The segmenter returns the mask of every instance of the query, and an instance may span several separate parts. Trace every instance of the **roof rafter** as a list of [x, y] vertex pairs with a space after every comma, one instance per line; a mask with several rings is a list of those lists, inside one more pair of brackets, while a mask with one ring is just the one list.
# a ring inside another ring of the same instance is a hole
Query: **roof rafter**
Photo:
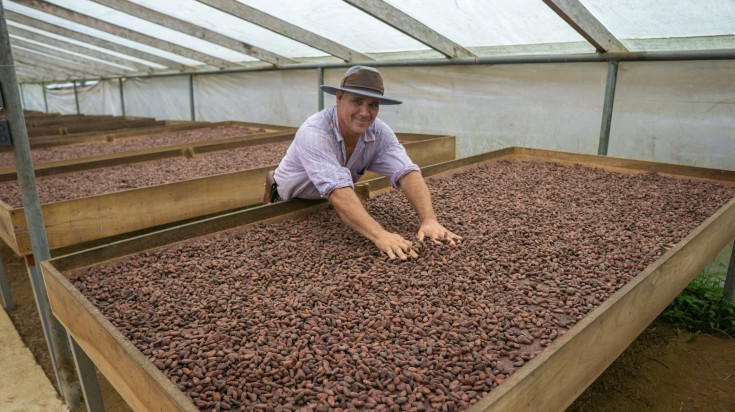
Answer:
[[7, 25], [9, 34], [62, 49], [67, 50], [92, 57], [132, 68], [140, 72], [148, 72], [152, 71], [152, 67], [136, 62], [105, 53], [65, 41], [54, 38], [18, 27]]
[[18, 57], [18, 59], [28, 60], [32, 60], [43, 67], [53, 70], [60, 68], [70, 69], [76, 71], [89, 74], [94, 77], [100, 77], [104, 75], [109, 75], [116, 74], [115, 72], [108, 69], [103, 70], [99, 68], [90, 66], [86, 64], [82, 64], [36, 52], [14, 47], [12, 49], [13, 55]]
[[90, 69], [109, 72], [119, 74], [130, 71], [117, 66], [110, 65], [78, 55], [65, 52], [45, 46], [29, 42], [24, 40], [10, 37], [10, 41], [12, 48], [20, 48], [32, 50], [48, 56], [52, 56], [78, 63], [90, 68]]
[[236, 51], [275, 65], [281, 65], [294, 62], [293, 60], [230, 37], [226, 36], [205, 28], [130, 2], [125, 0], [91, 0], [108, 7], [125, 13], [189, 35]]
[[175, 54], [220, 68], [227, 67], [240, 66], [235, 63], [172, 43], [149, 36], [145, 34], [103, 21], [41, 0], [14, 0], [14, 2], [52, 15], [102, 31], [142, 44]]
[[252, 23], [279, 34], [319, 50], [321, 50], [345, 61], [369, 61], [374, 60], [373, 58], [309, 31], [303, 29], [297, 26], [272, 16], [259, 10], [233, 0], [196, 0], [199, 2]]
[[597, 52], [628, 52], [627, 48], [611, 33], [607, 29], [594, 15], [577, 0], [543, 0], [545, 4], [549, 7], [582, 36], [596, 48]]
[[68, 68], [61, 66], [57, 66], [52, 68], [48, 66], [48, 63], [39, 61], [36, 56], [24, 54], [19, 51], [13, 51], [14, 57], [14, 62], [16, 67], [21, 68], [25, 67], [31, 70], [44, 72], [53, 77], [62, 77], [57, 75], [62, 73], [63, 79], [80, 78], [89, 78], [99, 76], [86, 71], [82, 71]]
[[134, 57], [164, 66], [178, 70], [186, 70], [191, 69], [191, 67], [175, 61], [149, 53], [113, 42], [101, 39], [46, 22], [21, 14], [5, 10], [6, 19], [12, 21], [41, 30], [71, 39]]
[[462, 46], [441, 35], [422, 23], [416, 20], [402, 11], [388, 4], [381, 0], [342, 0], [345, 2], [372, 16], [437, 51], [449, 58], [470, 57], [476, 57], [476, 55]]

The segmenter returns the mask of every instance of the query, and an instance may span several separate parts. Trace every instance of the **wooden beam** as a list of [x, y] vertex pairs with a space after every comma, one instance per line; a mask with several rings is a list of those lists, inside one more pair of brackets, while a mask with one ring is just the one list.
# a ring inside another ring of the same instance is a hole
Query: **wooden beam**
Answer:
[[627, 52], [628, 50], [594, 15], [577, 0], [543, 0], [545, 4], [549, 7], [582, 36], [596, 48], [597, 52], [603, 53], [608, 52]]
[[191, 59], [221, 68], [239, 66], [229, 61], [166, 41], [161, 40], [127, 28], [106, 22], [41, 0], [14, 0], [15, 3], [38, 10], [51, 15], [109, 33], [113, 35]]
[[192, 67], [175, 61], [113, 42], [101, 39], [71, 30], [11, 11], [5, 10], [6, 20], [18, 23], [61, 36], [106, 49], [161, 65], [165, 67], [182, 71], [192, 69]]
[[450, 58], [469, 57], [476, 57], [476, 55], [462, 46], [441, 35], [422, 23], [416, 20], [402, 11], [388, 4], [381, 0], [342, 0], [347, 3], [376, 18], [386, 24], [400, 31]]
[[106, 63], [91, 59], [87, 57], [69, 53], [48, 47], [29, 42], [21, 39], [14, 38], [10, 38], [11, 46], [15, 49], [25, 49], [41, 53], [44, 55], [60, 58], [80, 64], [101, 72], [105, 71], [116, 74], [123, 74], [129, 71], [122, 67], [115, 65], [110, 65]]
[[375, 59], [357, 51], [344, 46], [338, 43], [263, 12], [257, 9], [233, 0], [196, 0], [211, 7], [232, 15], [294, 40], [319, 50], [321, 50], [345, 61], [370, 61]]
[[13, 48], [13, 54], [19, 57], [19, 58], [30, 59], [50, 69], [54, 70], [60, 67], [80, 72], [89, 74], [96, 77], [113, 74], [114, 72], [107, 70], [90, 69], [84, 65], [52, 56], [48, 56], [43, 54], [14, 47]]
[[42, 57], [39, 55], [33, 55], [30, 53], [18, 53], [19, 51], [13, 51], [16, 67], [21, 67], [25, 65], [31, 69], [44, 71], [51, 75], [55, 73], [62, 74], [64, 79], [80, 79], [93, 76], [93, 74], [87, 71], [81, 71], [77, 69], [72, 69], [58, 65], [54, 67], [50, 67], [49, 61], [42, 61], [35, 56]]
[[275, 65], [279, 65], [295, 63], [293, 60], [230, 37], [221, 34], [188, 22], [156, 11], [125, 0], [91, 0], [108, 7], [151, 22], [209, 42], [220, 46], [225, 47]]
[[103, 60], [131, 68], [140, 72], [150, 72], [154, 69], [150, 66], [102, 52], [86, 47], [80, 46], [76, 44], [51, 37], [18, 27], [8, 26], [8, 30], [11, 35], [45, 44]]

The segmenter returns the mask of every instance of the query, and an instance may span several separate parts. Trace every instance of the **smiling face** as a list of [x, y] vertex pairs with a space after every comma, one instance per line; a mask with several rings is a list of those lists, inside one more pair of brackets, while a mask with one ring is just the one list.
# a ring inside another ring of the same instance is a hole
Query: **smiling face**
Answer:
[[379, 109], [379, 99], [367, 97], [351, 93], [341, 91], [337, 91], [336, 98], [337, 115], [341, 132], [345, 139], [356, 141], [373, 123], [377, 116]]

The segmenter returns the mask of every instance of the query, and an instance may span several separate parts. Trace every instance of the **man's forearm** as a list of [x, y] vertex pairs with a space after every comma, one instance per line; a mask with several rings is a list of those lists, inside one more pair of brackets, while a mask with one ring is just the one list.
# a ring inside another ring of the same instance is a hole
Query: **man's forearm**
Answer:
[[415, 171], [409, 173], [399, 180], [399, 182], [406, 197], [416, 212], [422, 224], [429, 221], [437, 221], [436, 216], [433, 209], [430, 192], [423, 178], [420, 173]]
[[356, 194], [352, 188], [347, 187], [336, 189], [330, 193], [328, 200], [333, 206], [340, 217], [346, 224], [373, 242], [385, 231], [381, 225], [370, 216], [363, 206]]

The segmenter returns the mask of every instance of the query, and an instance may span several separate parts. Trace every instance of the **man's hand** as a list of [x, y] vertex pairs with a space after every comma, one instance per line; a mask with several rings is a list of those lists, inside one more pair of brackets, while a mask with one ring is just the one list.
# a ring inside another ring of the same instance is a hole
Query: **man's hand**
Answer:
[[435, 220], [429, 220], [423, 223], [422, 223], [418, 231], [417, 236], [418, 241], [423, 241], [426, 236], [437, 244], [441, 244], [443, 240], [447, 241], [452, 245], [454, 245], [461, 242], [462, 237], [455, 234], [445, 228]]
[[390, 259], [400, 258], [402, 260], [406, 260], [410, 257], [416, 259], [418, 255], [412, 246], [412, 242], [395, 233], [385, 231], [373, 241], [378, 248], [378, 249], [387, 254]]

